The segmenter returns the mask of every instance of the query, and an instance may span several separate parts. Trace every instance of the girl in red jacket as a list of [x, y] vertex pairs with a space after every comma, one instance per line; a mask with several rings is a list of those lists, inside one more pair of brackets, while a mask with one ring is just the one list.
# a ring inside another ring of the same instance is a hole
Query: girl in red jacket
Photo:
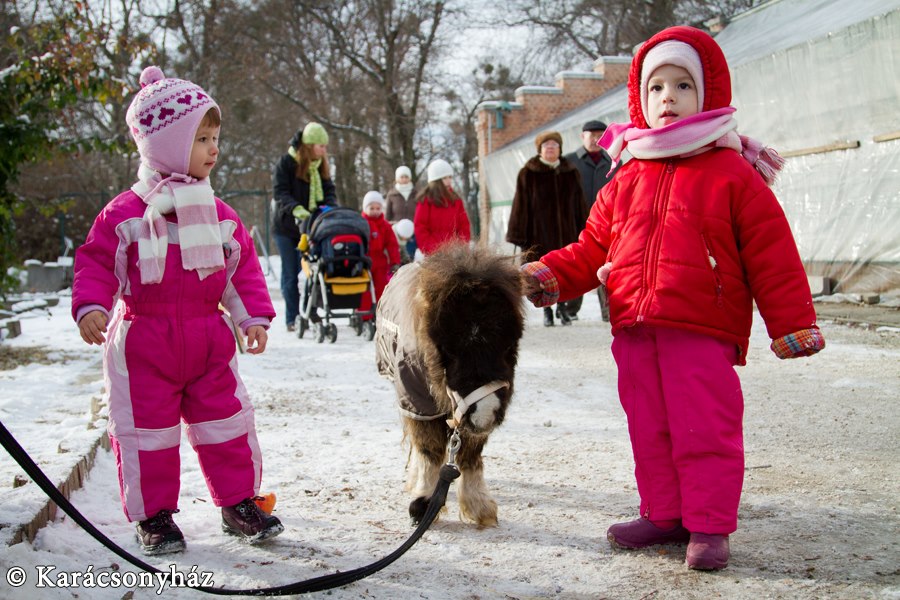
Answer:
[[[369, 191], [364, 195], [362, 214], [366, 219], [370, 228], [369, 257], [372, 262], [370, 269], [375, 290], [376, 301], [380, 298], [389, 279], [389, 275], [397, 270], [400, 264], [400, 254], [398, 242], [390, 223], [386, 220], [383, 214], [385, 203], [383, 196], [378, 191]], [[359, 309], [362, 312], [369, 312], [372, 305], [372, 300], [369, 293], [363, 293]], [[372, 316], [366, 316], [362, 320], [370, 320]]]
[[462, 201], [452, 188], [452, 167], [443, 159], [435, 159], [427, 168], [428, 184], [419, 195], [414, 220], [414, 230], [418, 249], [424, 255], [432, 254], [440, 245], [453, 240], [470, 241], [470, 224]]
[[726, 568], [729, 557], [728, 535], [735, 530], [744, 469], [742, 428], [743, 396], [734, 366], [745, 364], [755, 300], [779, 359], [810, 355], [824, 348], [805, 273], [786, 217], [768, 186], [784, 162], [775, 152], [736, 132], [728, 67], [721, 49], [709, 35], [691, 27], [673, 27], [656, 34], [641, 47], [633, 60], [628, 83], [630, 123], [610, 126], [600, 143], [617, 163], [624, 148], [633, 156], [602, 191], [577, 242], [523, 266], [529, 300], [541, 307], [582, 295], [600, 284], [607, 285], [620, 399], [627, 416], [640, 502], [640, 518], [611, 526], [606, 536], [614, 547], [634, 549], [665, 543], [688, 543], [686, 562], [691, 569], [712, 570]]

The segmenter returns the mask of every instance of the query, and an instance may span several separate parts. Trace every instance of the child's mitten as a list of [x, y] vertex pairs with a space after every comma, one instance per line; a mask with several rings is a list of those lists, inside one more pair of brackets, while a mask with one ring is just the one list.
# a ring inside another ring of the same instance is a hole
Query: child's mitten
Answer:
[[558, 282], [549, 267], [540, 261], [536, 261], [523, 264], [520, 269], [526, 280], [530, 279], [535, 280], [540, 289], [538, 291], [537, 286], [530, 286], [526, 284], [525, 293], [529, 301], [537, 307], [551, 306], [557, 302], [559, 297], [559, 291]]
[[597, 274], [598, 279], [602, 285], [606, 286], [612, 267], [612, 262], [608, 262], [598, 269]]
[[775, 354], [781, 359], [794, 358], [810, 356], [822, 350], [825, 346], [825, 340], [818, 328], [810, 328], [801, 330], [781, 337], [773, 341], [770, 347]]

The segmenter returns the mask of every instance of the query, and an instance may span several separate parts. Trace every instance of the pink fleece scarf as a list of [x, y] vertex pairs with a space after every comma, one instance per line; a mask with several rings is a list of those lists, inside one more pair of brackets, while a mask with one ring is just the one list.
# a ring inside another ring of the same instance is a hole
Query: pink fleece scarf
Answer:
[[139, 265], [142, 284], [160, 283], [165, 269], [168, 241], [168, 233], [165, 215], [175, 210], [177, 218], [178, 235], [183, 269], [196, 271], [201, 280], [224, 267], [224, 256], [214, 195], [208, 179], [198, 180], [187, 175], [173, 174], [164, 178], [157, 172], [141, 164], [138, 173], [139, 180], [132, 186], [132, 190], [148, 204], [143, 217], [138, 243]]
[[785, 161], [776, 151], [751, 138], [737, 134], [737, 123], [732, 115], [737, 110], [729, 106], [692, 115], [667, 126], [655, 129], [639, 129], [631, 123], [612, 123], [597, 144], [607, 150], [612, 159], [612, 168], [616, 167], [625, 148], [633, 157], [640, 159], [655, 159], [692, 156], [715, 147], [730, 148], [740, 153], [760, 174], [768, 185], [772, 185], [778, 172], [783, 166]]

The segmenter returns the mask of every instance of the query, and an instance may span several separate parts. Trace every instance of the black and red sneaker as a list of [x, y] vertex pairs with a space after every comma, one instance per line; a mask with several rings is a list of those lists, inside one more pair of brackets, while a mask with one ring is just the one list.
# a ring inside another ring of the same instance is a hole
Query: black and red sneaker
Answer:
[[278, 518], [267, 514], [261, 510], [252, 497], [232, 506], [222, 508], [222, 529], [227, 533], [238, 536], [251, 545], [276, 536], [284, 531], [284, 527]]
[[180, 511], [176, 510], [161, 510], [155, 516], [137, 523], [136, 528], [137, 539], [144, 554], [150, 556], [181, 552], [185, 549], [184, 536], [173, 520], [172, 515]]

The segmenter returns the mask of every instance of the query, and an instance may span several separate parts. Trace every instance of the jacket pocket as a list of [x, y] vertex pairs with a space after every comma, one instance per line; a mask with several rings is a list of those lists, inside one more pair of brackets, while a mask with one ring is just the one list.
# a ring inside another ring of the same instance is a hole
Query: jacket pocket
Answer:
[[724, 289], [720, 272], [717, 261], [713, 252], [712, 246], [706, 233], [701, 233], [701, 237], [707, 257], [707, 262], [713, 275], [716, 307], [724, 308]]

